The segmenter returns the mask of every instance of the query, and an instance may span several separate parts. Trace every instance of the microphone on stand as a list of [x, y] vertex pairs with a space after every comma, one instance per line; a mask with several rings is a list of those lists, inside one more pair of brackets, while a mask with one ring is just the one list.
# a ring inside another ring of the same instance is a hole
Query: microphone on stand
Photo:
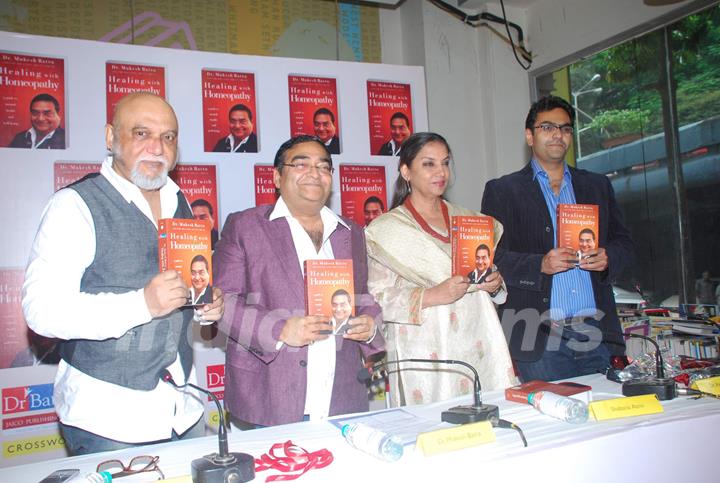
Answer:
[[482, 403], [480, 378], [475, 368], [471, 365], [463, 361], [455, 360], [441, 360], [429, 359], [409, 358], [403, 359], [376, 363], [370, 370], [364, 368], [360, 370], [357, 377], [359, 381], [364, 383], [372, 378], [372, 374], [384, 368], [386, 364], [397, 364], [406, 362], [410, 362], [434, 364], [459, 364], [471, 370], [474, 375], [474, 400], [472, 405], [464, 405], [453, 407], [441, 413], [441, 421], [453, 424], [465, 424], [489, 420], [499, 420], [499, 410], [498, 406], [492, 405], [486, 405]]
[[626, 333], [625, 336], [635, 338], [639, 338], [650, 342], [655, 346], [656, 368], [656, 377], [649, 376], [634, 380], [626, 381], [623, 383], [622, 392], [624, 396], [632, 396], [648, 394], [655, 394], [659, 400], [669, 400], [673, 399], [677, 396], [676, 385], [674, 379], [665, 377], [662, 357], [659, 345], [652, 338], [637, 334], [631, 333]]
[[218, 452], [191, 461], [191, 474], [193, 483], [243, 483], [253, 480], [255, 476], [255, 464], [254, 459], [251, 455], [244, 453], [230, 453], [228, 449], [227, 432], [223, 410], [217, 398], [212, 392], [191, 383], [180, 385], [176, 384], [169, 371], [166, 369], [161, 372], [160, 377], [162, 381], [166, 382], [179, 389], [189, 386], [211, 397], [217, 407], [219, 416], [218, 442], [219, 446]]

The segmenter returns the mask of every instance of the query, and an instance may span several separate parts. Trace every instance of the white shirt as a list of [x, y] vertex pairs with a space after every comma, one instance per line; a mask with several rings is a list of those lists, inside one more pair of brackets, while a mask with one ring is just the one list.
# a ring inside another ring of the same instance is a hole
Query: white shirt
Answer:
[[191, 286], [189, 290], [190, 290], [190, 300], [192, 304], [197, 304], [200, 299], [204, 296], [209, 286], [205, 286], [201, 292], [196, 296], [194, 287]]
[[397, 146], [396, 148], [396, 144], [392, 138], [389, 142], [389, 145], [391, 149], [393, 157], [394, 156], [398, 156], [402, 147], [403, 146]]
[[[45, 208], [31, 251], [23, 288], [23, 310], [28, 326], [38, 334], [49, 337], [98, 340], [121, 337], [132, 328], [150, 322], [152, 318], [145, 302], [143, 289], [118, 294], [110, 293], [91, 294], [80, 292], [80, 282], [85, 271], [95, 259], [95, 228], [89, 209], [77, 192], [71, 189], [63, 189], [54, 194]], [[130, 443], [146, 442], [170, 438], [173, 429], [180, 434], [193, 425], [203, 414], [203, 400], [192, 390], [178, 390], [161, 381], [152, 391], [134, 390], [94, 378], [60, 360], [54, 388], [54, 405], [60, 421], [108, 438]], [[133, 203], [155, 224], [149, 205], [138, 188], [113, 170], [111, 158], [107, 158], [101, 168], [101, 173], [128, 203]], [[170, 178], [160, 192], [162, 218], [171, 218], [176, 211], [178, 186]], [[185, 379], [178, 357], [168, 369], [178, 384]], [[194, 368], [188, 381], [195, 382]]]
[[[328, 417], [335, 374], [336, 352], [335, 336], [308, 345], [307, 367], [307, 378], [305, 408], [305, 414], [309, 415], [311, 421]], [[340, 223], [349, 229], [348, 225], [331, 210], [325, 206], [321, 209], [320, 214], [323, 224], [323, 242], [321, 248], [317, 252], [310, 237], [298, 220], [293, 217], [281, 195], [277, 201], [275, 206], [268, 219], [272, 220], [284, 217], [288, 222], [301, 270], [304, 276], [304, 261], [311, 259], [335, 259], [330, 241], [330, 237]]]
[[226, 137], [229, 141], [230, 148], [230, 152], [235, 152], [243, 145], [247, 142], [250, 136], [251, 135], [249, 135], [244, 138], [235, 146], [235, 138], [233, 134], [231, 134]]
[[54, 130], [44, 136], [42, 139], [38, 140], [38, 136], [37, 132], [33, 126], [27, 131], [30, 135], [31, 139], [31, 149], [36, 149], [38, 145], [39, 145], [47, 139], [53, 138], [52, 137], [56, 131]]

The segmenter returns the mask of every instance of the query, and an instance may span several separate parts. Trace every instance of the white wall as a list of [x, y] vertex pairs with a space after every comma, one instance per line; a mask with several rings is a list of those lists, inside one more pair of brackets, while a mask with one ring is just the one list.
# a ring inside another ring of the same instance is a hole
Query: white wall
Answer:
[[[521, 168], [528, 159], [528, 151], [524, 143], [524, 120], [530, 104], [529, 74], [516, 63], [509, 45], [485, 28], [472, 29], [424, 0], [408, 0], [395, 10], [381, 10], [380, 15], [382, 37], [383, 63], [425, 66], [429, 128], [447, 137], [454, 153], [456, 179], [448, 194], [450, 200], [470, 208], [479, 209], [484, 185], [488, 180]], [[506, 8], [509, 20], [522, 26], [526, 36], [526, 44], [534, 56], [532, 70], [536, 70], [581, 50], [639, 26], [650, 23], [669, 12], [686, 7], [691, 1], [664, 7], [648, 7], [640, 0], [540, 0], [527, 9]], [[499, 4], [488, 4], [489, 11], [501, 16]]]
[[[516, 116], [515, 112], [526, 110], [529, 99], [527, 75], [515, 62], [510, 47], [487, 30], [472, 28], [424, 0], [408, 0], [397, 10], [381, 11], [383, 62], [425, 66], [429, 128], [446, 137], [453, 151], [455, 164], [455, 180], [448, 194], [451, 200], [470, 208], [480, 209], [482, 188], [487, 180], [519, 168], [524, 162], [526, 156], [522, 139], [523, 114]], [[512, 95], [511, 99], [498, 98], [499, 87]], [[510, 9], [513, 21], [522, 16], [523, 11]]]

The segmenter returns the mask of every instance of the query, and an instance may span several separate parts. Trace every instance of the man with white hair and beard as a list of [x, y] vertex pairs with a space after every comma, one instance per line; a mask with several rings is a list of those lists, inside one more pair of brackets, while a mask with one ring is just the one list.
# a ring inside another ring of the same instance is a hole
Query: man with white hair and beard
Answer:
[[[29, 327], [40, 335], [61, 339], [60, 360], [54, 388], [54, 404], [69, 453], [84, 454], [188, 437], [204, 431], [202, 398], [193, 392], [176, 389], [160, 380], [166, 369], [178, 383], [195, 380], [189, 336], [194, 309], [183, 308], [189, 293], [179, 274], [172, 269], [158, 274], [157, 222], [162, 218], [193, 218], [191, 208], [175, 183], [166, 176], [178, 160], [178, 124], [173, 108], [161, 98], [149, 93], [134, 93], [123, 98], [116, 107], [112, 123], [106, 126], [106, 144], [111, 153], [99, 171], [55, 193], [46, 207], [32, 247], [23, 290], [23, 310]], [[213, 302], [196, 310], [205, 321], [219, 321], [225, 309], [221, 290], [215, 289]]]

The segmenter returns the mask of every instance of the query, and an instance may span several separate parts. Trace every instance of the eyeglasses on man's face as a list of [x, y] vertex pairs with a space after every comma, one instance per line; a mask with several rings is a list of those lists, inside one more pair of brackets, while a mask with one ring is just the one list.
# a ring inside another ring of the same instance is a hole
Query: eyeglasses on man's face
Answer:
[[553, 135], [559, 131], [564, 135], [572, 135], [574, 132], [574, 127], [570, 124], [558, 124], [546, 121], [534, 126], [535, 129], [540, 129], [544, 133], [549, 135]]
[[115, 459], [104, 461], [98, 464], [96, 472], [107, 471], [112, 475], [113, 479], [140, 473], [149, 472], [157, 472], [160, 479], [164, 479], [164, 475], [158, 465], [159, 456], [141, 455], [143, 456], [137, 456], [131, 459], [127, 466], [120, 460]]
[[289, 167], [293, 168], [296, 172], [301, 174], [309, 172], [312, 168], [317, 169], [318, 172], [323, 175], [332, 175], [334, 172], [334, 168], [328, 163], [321, 163], [314, 165], [307, 162], [298, 161], [291, 163], [283, 163], [283, 166]]

